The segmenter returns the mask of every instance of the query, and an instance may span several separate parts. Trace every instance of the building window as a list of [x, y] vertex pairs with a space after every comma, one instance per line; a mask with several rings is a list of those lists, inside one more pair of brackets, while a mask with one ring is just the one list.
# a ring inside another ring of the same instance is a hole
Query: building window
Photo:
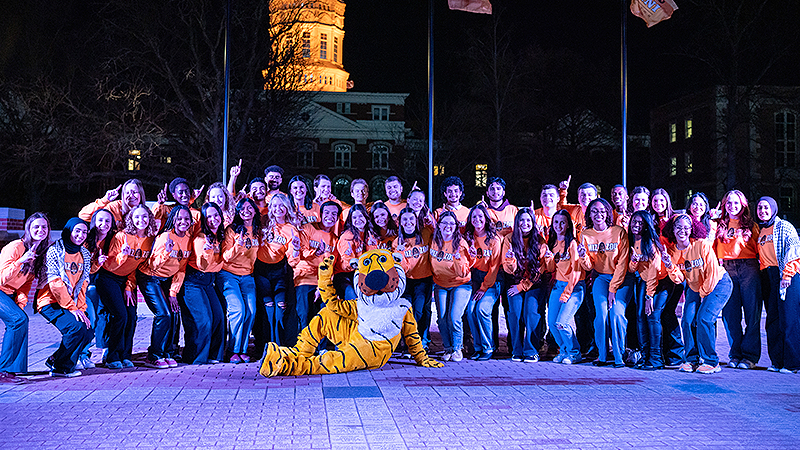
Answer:
[[335, 168], [344, 168], [348, 169], [352, 167], [352, 145], [348, 143], [339, 143], [334, 145], [334, 164]]
[[311, 54], [311, 37], [310, 32], [304, 32], [302, 35], [302, 54], [303, 58], [310, 58]]
[[436, 176], [444, 176], [445, 173], [445, 169], [444, 165], [434, 165], [433, 170], [433, 175]]
[[693, 169], [692, 156], [691, 152], [685, 152], [684, 156], [685, 158], [685, 171], [688, 175], [688, 173], [692, 173]]
[[162, 156], [160, 159], [163, 164], [171, 164], [171, 156]]
[[792, 112], [780, 112], [775, 115], [776, 151], [776, 167], [793, 167], [796, 163], [796, 117]]
[[380, 106], [376, 105], [372, 105], [372, 121], [389, 121], [389, 106], [387, 105]]
[[129, 154], [127, 170], [130, 171], [140, 171], [141, 153], [139, 149], [133, 149], [128, 152]]
[[335, 36], [333, 39], [333, 62], [338, 63], [339, 45], [339, 38]]
[[488, 164], [475, 164], [475, 186], [485, 188], [487, 184], [488, 174]]
[[309, 168], [314, 166], [314, 157], [315, 145], [311, 142], [304, 141], [297, 144], [297, 167]]
[[385, 191], [385, 184], [387, 177], [382, 175], [374, 176], [370, 181], [370, 192], [372, 201], [376, 201], [380, 200], [385, 202], [388, 198]]
[[677, 174], [677, 157], [674, 156], [670, 158], [670, 176], [676, 176]]
[[672, 123], [670, 124], [669, 133], [669, 143], [673, 143], [677, 141], [677, 125], [676, 123]]
[[376, 143], [371, 146], [372, 160], [372, 169], [389, 169], [389, 158], [390, 148], [388, 144], [382, 143]]
[[349, 191], [349, 189], [352, 179], [345, 175], [339, 175], [332, 180], [332, 190], [333, 194], [336, 198], [348, 203], [353, 203], [352, 197]]
[[336, 112], [340, 114], [343, 112], [343, 103], [337, 103], [336, 106]]
[[685, 139], [689, 139], [693, 136], [693, 132], [692, 125], [693, 127], [693, 122], [691, 118], [687, 118], [685, 121]]
[[351, 112], [351, 103], [347, 102], [345, 103], [344, 104], [344, 114], [350, 114]]
[[780, 201], [779, 210], [782, 211], [793, 211], [793, 206], [794, 202], [793, 199], [794, 195], [794, 191], [792, 187], [780, 187], [780, 194], [779, 203]]
[[327, 34], [325, 33], [321, 33], [320, 36], [320, 59], [327, 59]]
[[685, 199], [687, 203], [688, 202], [694, 194], [694, 191], [691, 189], [690, 188], [687, 192]]

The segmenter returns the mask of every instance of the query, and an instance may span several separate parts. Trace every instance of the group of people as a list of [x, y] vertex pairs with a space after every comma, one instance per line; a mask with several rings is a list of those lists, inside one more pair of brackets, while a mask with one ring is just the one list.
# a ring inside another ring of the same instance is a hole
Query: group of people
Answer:
[[[166, 370], [179, 364], [246, 363], [261, 357], [268, 342], [290, 347], [320, 307], [316, 270], [325, 256], [335, 256], [334, 285], [342, 298], [355, 299], [354, 264], [362, 253], [379, 247], [399, 254], [408, 281], [403, 296], [409, 300], [424, 345], [427, 349], [434, 301], [445, 361], [491, 360], [498, 350], [499, 305], [504, 307], [511, 361], [538, 362], [544, 346], [552, 352], [554, 363], [573, 364], [593, 359], [593, 364], [654, 370], [674, 365], [684, 372], [719, 373], [721, 361], [715, 349], [717, 317], [721, 311], [730, 346], [728, 367], [751, 370], [759, 360], [762, 306], [767, 308], [766, 327], [771, 371], [796, 374], [800, 366], [800, 241], [793, 225], [779, 218], [777, 204], [771, 197], [760, 198], [753, 213], [744, 194], [730, 190], [714, 210], [703, 193], [692, 194], [684, 211], [675, 211], [665, 189], [613, 187], [610, 202], [598, 196], [598, 188], [589, 182], [579, 186], [577, 204], [566, 203], [570, 180], [541, 188], [541, 208], [513, 206], [505, 199], [505, 180], [490, 177], [484, 198], [473, 207], [464, 206], [464, 183], [456, 176], [441, 181], [442, 207], [430, 212], [424, 192], [414, 186], [404, 200], [402, 180], [392, 175], [385, 182], [386, 201], [369, 202], [368, 182], [355, 178], [349, 188], [355, 204], [345, 204], [331, 193], [331, 179], [320, 174], [311, 182], [300, 175], [289, 179], [288, 194], [281, 191], [284, 170], [275, 165], [237, 191], [241, 162], [231, 169], [229, 184], [217, 183], [194, 190], [183, 177], [170, 181], [148, 208], [142, 183], [133, 178], [84, 208], [64, 226], [59, 240], [50, 243], [50, 222], [45, 214], [37, 212], [26, 219], [24, 237], [5, 246], [0, 257], [0, 315], [6, 326], [0, 362], [2, 382], [20, 382], [15, 374], [27, 372], [28, 317], [23, 309], [35, 287], [34, 309], [63, 334], [61, 345], [47, 361], [52, 376], [73, 377], [94, 366], [89, 349], [93, 343], [104, 352], [101, 362], [111, 370], [130, 368], [139, 293], [155, 316], [145, 366]], [[680, 324], [675, 311], [681, 298], [685, 300]], [[182, 324], [185, 344], [181, 353], [178, 344]]]

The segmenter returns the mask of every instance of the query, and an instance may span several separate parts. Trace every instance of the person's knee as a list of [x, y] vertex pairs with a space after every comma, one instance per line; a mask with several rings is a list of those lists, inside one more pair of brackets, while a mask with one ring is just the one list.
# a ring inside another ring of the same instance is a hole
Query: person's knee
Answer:
[[27, 314], [20, 310], [20, 314], [14, 314], [6, 324], [8, 328], [15, 330], [28, 329], [29, 319]]

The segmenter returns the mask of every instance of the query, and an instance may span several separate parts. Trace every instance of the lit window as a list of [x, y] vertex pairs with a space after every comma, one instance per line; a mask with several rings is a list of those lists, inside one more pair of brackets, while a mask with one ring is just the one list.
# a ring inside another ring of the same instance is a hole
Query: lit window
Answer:
[[389, 169], [389, 156], [390, 150], [388, 145], [384, 143], [379, 143], [377, 144], [373, 144], [371, 148], [372, 158], [372, 169]]
[[675, 123], [671, 123], [670, 126], [669, 143], [673, 143], [677, 141], [677, 124]]
[[692, 128], [693, 122], [691, 118], [689, 118], [685, 120], [685, 139], [689, 139], [691, 138], [693, 134], [693, 130]]
[[779, 210], [784, 211], [792, 211], [794, 202], [793, 199], [794, 195], [794, 191], [792, 187], [780, 187], [780, 200]]
[[488, 175], [488, 164], [475, 164], [475, 187], [486, 187], [487, 183]]
[[443, 165], [434, 165], [433, 170], [434, 177], [435, 176], [444, 176], [445, 172], [445, 169]]
[[796, 142], [797, 138], [796, 131], [796, 117], [792, 112], [778, 112], [775, 116], [776, 152], [776, 167], [793, 167], [796, 163]]
[[352, 145], [347, 143], [339, 143], [334, 146], [334, 164], [335, 168], [351, 168]]
[[165, 164], [171, 164], [171, 157], [169, 156], [162, 156], [161, 158], [161, 162]]
[[327, 34], [325, 33], [321, 33], [320, 36], [320, 59], [327, 59]]
[[687, 191], [686, 198], [687, 203], [694, 194], [694, 191], [691, 189], [690, 189]]
[[688, 173], [692, 173], [693, 169], [692, 156], [691, 152], [685, 152], [684, 157], [685, 155], [685, 172]]
[[130, 171], [140, 171], [141, 154], [140, 150], [133, 149], [129, 151], [128, 165], [127, 170]]
[[300, 142], [297, 147], [297, 166], [300, 167], [309, 168], [314, 166], [314, 144], [310, 142]]
[[389, 106], [382, 106], [372, 105], [372, 121], [389, 121]]
[[333, 41], [333, 62], [338, 62], [339, 44], [339, 38], [334, 36]]
[[310, 58], [311, 54], [311, 39], [310, 32], [304, 32], [302, 35], [302, 54], [303, 58]]
[[677, 174], [677, 157], [674, 156], [670, 158], [670, 176], [676, 176]]

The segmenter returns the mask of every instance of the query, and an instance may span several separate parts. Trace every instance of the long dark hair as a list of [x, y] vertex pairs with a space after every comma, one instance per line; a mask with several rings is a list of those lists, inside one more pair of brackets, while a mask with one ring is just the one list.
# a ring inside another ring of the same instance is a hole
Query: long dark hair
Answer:
[[[47, 250], [50, 244], [50, 240], [51, 224], [45, 212], [35, 212], [26, 219], [22, 241], [26, 250], [33, 249], [36, 256], [33, 262], [28, 262], [22, 265], [19, 273], [26, 274], [32, 273], [37, 277], [41, 277], [45, 264], [45, 258]], [[33, 240], [30, 229], [35, 219], [42, 219], [46, 220], [48, 232], [46, 237], [37, 243]]]
[[190, 219], [193, 223], [191, 212], [187, 206], [179, 204], [176, 204], [172, 209], [169, 214], [166, 220], [161, 233], [165, 233], [170, 231], [174, 231], [176, 219], [180, 211], [185, 210], [189, 215]]
[[[354, 204], [349, 210], [344, 225], [344, 231], [350, 231], [353, 236], [353, 241], [359, 246], [365, 243], [367, 236], [371, 235], [375, 235], [371, 225], [369, 213], [367, 211], [365, 206], [360, 204]], [[366, 221], [363, 237], [359, 230], [352, 224], [352, 216], [355, 211], [360, 211], [366, 220]]]
[[452, 246], [454, 251], [458, 251], [458, 250], [462, 236], [460, 232], [459, 222], [456, 216], [452, 211], [447, 210], [442, 212], [438, 219], [433, 237], [433, 241], [438, 247], [439, 251], [442, 251], [444, 247], [444, 239], [442, 235], [440, 225], [442, 220], [446, 217], [452, 217], [455, 222], [455, 229], [452, 240], [453, 242]]
[[201, 231], [210, 241], [212, 243], [222, 242], [224, 239], [224, 223], [220, 222], [220, 225], [217, 229], [216, 233], [212, 231], [208, 223], [208, 210], [212, 208], [216, 209], [222, 220], [224, 222], [224, 218], [223, 213], [219, 205], [214, 202], [206, 202], [201, 209], [201, 217], [200, 219]]
[[398, 224], [398, 228], [399, 236], [401, 236], [404, 241], [412, 239], [415, 239], [415, 245], [421, 245], [424, 241], [421, 233], [422, 225], [420, 218], [417, 216], [415, 211], [409, 207], [405, 207], [399, 212], [398, 217], [398, 221], [399, 223], [404, 213], [405, 214], [412, 214], [415, 218], [415, 228], [413, 233], [409, 234], [405, 233], [404, 229]]
[[[564, 245], [564, 250], [567, 251], [575, 238], [574, 235], [574, 224], [568, 211], [562, 209], [553, 214], [553, 219], [557, 216], [562, 216], [566, 218], [567, 228], [565, 232]], [[556, 231], [554, 229], [551, 223], [548, 234], [548, 240], [547, 244], [550, 250], [553, 250], [558, 240]]]
[[727, 236], [727, 232], [729, 225], [730, 216], [726, 206], [728, 199], [731, 195], [737, 195], [742, 205], [742, 210], [739, 216], [739, 227], [742, 231], [743, 236], [748, 240], [752, 234], [752, 228], [756, 224], [751, 213], [746, 196], [740, 190], [731, 190], [726, 193], [721, 202], [722, 214], [718, 221], [718, 225], [716, 238], [726, 243], [731, 240]]
[[708, 230], [702, 224], [689, 214], [682, 213], [674, 215], [667, 221], [662, 231], [662, 235], [670, 242], [674, 244], [677, 243], [677, 238], [675, 237], [674, 230], [675, 223], [679, 220], [690, 220], [692, 230], [689, 238], [696, 239], [705, 239], [708, 235]]
[[[313, 197], [309, 196], [309, 185], [306, 178], [301, 175], [297, 175], [291, 178], [288, 185], [290, 190], [293, 183], [298, 181], [303, 183], [306, 188], [306, 194], [303, 201], [303, 206], [309, 211], [312, 207]], [[294, 198], [290, 193], [289, 199], [292, 206], [296, 211], [299, 207], [299, 205], [296, 205]]]
[[606, 224], [609, 229], [613, 224], [613, 209], [608, 201], [602, 198], [598, 197], [590, 202], [586, 209], [585, 219], [586, 223], [586, 228], [594, 229], [594, 224], [591, 218], [590, 211], [593, 205], [598, 204], [598, 203], [605, 208], [606, 212]]
[[697, 192], [691, 196], [687, 202], [685, 210], [687, 214], [691, 215], [691, 206], [695, 199], [699, 198], [705, 205], [705, 212], [699, 220], [706, 228], [710, 230], [710, 205], [707, 196], [702, 192]]
[[477, 231], [471, 221], [474, 213], [479, 212], [483, 214], [485, 219], [485, 225], [484, 229], [486, 234], [484, 242], [487, 246], [497, 237], [497, 233], [486, 208], [481, 204], [477, 204], [471, 208], [468, 214], [467, 221], [465, 227], [465, 237], [469, 243], [475, 243], [475, 232]]
[[254, 237], [260, 240], [261, 232], [261, 218], [260, 211], [252, 199], [245, 197], [238, 201], [236, 207], [235, 214], [232, 222], [229, 226], [234, 232], [240, 235], [246, 233], [246, 227], [244, 221], [241, 217], [241, 211], [245, 203], [249, 203], [254, 210], [254, 216], [252, 220], [252, 232]]
[[[513, 274], [516, 279], [529, 279], [535, 283], [541, 278], [540, 267], [540, 258], [539, 247], [541, 243], [541, 238], [533, 211], [527, 207], [519, 209], [515, 217], [513, 229], [511, 237], [512, 250], [518, 263], [515, 273]], [[527, 236], [523, 234], [520, 228], [521, 215], [528, 214], [531, 218], [533, 227]], [[527, 246], [525, 242], [526, 236], [528, 239]]]
[[86, 248], [94, 255], [98, 250], [97, 243], [98, 231], [96, 227], [96, 218], [100, 212], [105, 212], [111, 216], [111, 226], [104, 239], [102, 252], [107, 255], [109, 250], [112, 238], [116, 234], [117, 230], [116, 221], [112, 213], [106, 209], [99, 209], [93, 213], [90, 222], [90, 227], [86, 241]]
[[632, 230], [632, 222], [636, 217], [640, 217], [642, 221], [642, 227], [639, 235], [641, 239], [641, 252], [649, 261], [654, 255], [654, 248], [661, 252], [664, 248], [659, 238], [659, 234], [654, 224], [653, 217], [649, 212], [640, 210], [633, 213], [628, 226], [628, 239], [631, 250], [634, 248], [634, 244], [636, 239]]
[[388, 215], [388, 219], [386, 228], [387, 232], [386, 236], [398, 236], [399, 234], [398, 225], [392, 217], [391, 211], [388, 208], [382, 201], [376, 201], [372, 206], [369, 215], [369, 221], [371, 222], [372, 228], [375, 233], [377, 238], [380, 239], [384, 236], [380, 236], [380, 228], [375, 221], [375, 211], [378, 209], [382, 209], [386, 211]]
[[[674, 210], [671, 203], [671, 199], [668, 192], [662, 188], [658, 188], [653, 191], [649, 199], [650, 203], [650, 209], [653, 216], [654, 222], [657, 220], [661, 221], [662, 219], [667, 220], [674, 214]], [[665, 198], [667, 206], [663, 216], [657, 213], [652, 207], [653, 200], [656, 195], [660, 195]]]

